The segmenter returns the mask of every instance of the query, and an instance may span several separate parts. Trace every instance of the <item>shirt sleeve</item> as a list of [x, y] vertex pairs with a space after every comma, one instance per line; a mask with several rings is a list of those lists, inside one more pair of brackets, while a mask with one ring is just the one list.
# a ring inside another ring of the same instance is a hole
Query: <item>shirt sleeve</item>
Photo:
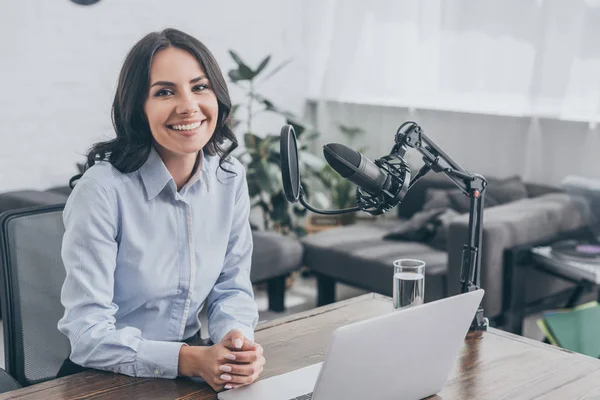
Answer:
[[139, 329], [131, 327], [115, 328], [115, 316], [119, 306], [113, 302], [114, 286], [114, 272], [116, 267], [118, 246], [118, 216], [116, 202], [100, 185], [89, 179], [84, 178], [78, 183], [69, 197], [63, 213], [65, 229], [62, 245], [62, 258], [66, 271], [66, 275], [61, 294], [61, 301], [65, 309], [64, 315], [58, 323], [58, 329], [68, 337], [71, 347], [70, 359], [75, 363], [85, 367], [122, 373], [130, 376], [174, 378], [177, 376], [179, 351], [183, 343], [162, 341], [144, 340]]
[[254, 330], [258, 321], [258, 310], [254, 297], [250, 275], [252, 251], [253, 247], [252, 236], [249, 220], [250, 210], [250, 202], [245, 171], [242, 166], [236, 194], [235, 208], [223, 267], [216, 283], [209, 294], [207, 300], [208, 329], [211, 340], [215, 343], [220, 343], [225, 335], [232, 329], [239, 329], [249, 339], [254, 340]]

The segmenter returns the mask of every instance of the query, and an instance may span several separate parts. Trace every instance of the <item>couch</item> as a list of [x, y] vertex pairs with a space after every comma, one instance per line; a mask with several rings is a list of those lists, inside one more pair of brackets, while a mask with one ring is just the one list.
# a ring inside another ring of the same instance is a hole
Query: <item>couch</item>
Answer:
[[[284, 302], [286, 279], [289, 274], [301, 267], [303, 247], [298, 240], [274, 232], [253, 230], [254, 251], [252, 257], [251, 280], [254, 284], [266, 283], [270, 310], [280, 312], [285, 310]], [[45, 191], [31, 190], [25, 190], [0, 193], [0, 213], [13, 209], [45, 205], [65, 203], [71, 191], [70, 187], [56, 187]]]
[[[438, 195], [459, 190], [444, 174], [431, 173], [414, 184], [398, 208], [372, 221], [360, 221], [353, 225], [334, 228], [303, 238], [304, 252], [304, 264], [311, 269], [317, 278], [318, 304], [323, 305], [335, 301], [335, 283], [340, 282], [388, 296], [392, 296], [392, 277], [393, 261], [402, 258], [414, 258], [426, 261], [425, 301], [436, 300], [459, 292], [463, 244], [467, 244], [468, 214], [464, 209], [438, 227], [433, 238], [444, 232], [446, 241], [418, 241], [418, 234], [411, 240], [391, 240], [399, 229], [405, 237], [407, 233], [403, 227], [413, 222], [418, 215], [425, 213], [424, 206], [439, 201]], [[496, 321], [501, 321], [505, 310], [504, 285], [504, 255], [506, 251], [517, 246], [566, 237], [586, 224], [571, 196], [554, 187], [522, 182], [518, 176], [503, 180], [489, 179], [483, 221], [483, 233], [481, 248], [481, 285], [486, 291], [483, 303], [485, 315]], [[532, 270], [526, 288], [526, 301], [531, 302], [568, 290], [573, 285]], [[460, 193], [465, 198], [453, 197], [468, 207], [469, 198]]]

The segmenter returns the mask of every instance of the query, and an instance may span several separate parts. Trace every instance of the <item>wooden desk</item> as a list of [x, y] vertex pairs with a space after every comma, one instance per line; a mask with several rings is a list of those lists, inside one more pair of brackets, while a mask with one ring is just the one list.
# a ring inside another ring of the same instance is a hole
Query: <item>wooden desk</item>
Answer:
[[[471, 334], [467, 337], [459, 358], [442, 392], [430, 399], [575, 399], [600, 399], [600, 360], [573, 353], [491, 328], [488, 332]], [[312, 364], [323, 360], [330, 335], [336, 327], [356, 321], [390, 312], [392, 303], [389, 298], [377, 295], [369, 294], [259, 325], [255, 339], [264, 346], [267, 362], [262, 378], [268, 377]], [[0, 395], [0, 399], [69, 399], [73, 398], [98, 399], [216, 399], [215, 393], [207, 385], [183, 379], [172, 380], [133, 378], [122, 375], [98, 371], [82, 373]]]

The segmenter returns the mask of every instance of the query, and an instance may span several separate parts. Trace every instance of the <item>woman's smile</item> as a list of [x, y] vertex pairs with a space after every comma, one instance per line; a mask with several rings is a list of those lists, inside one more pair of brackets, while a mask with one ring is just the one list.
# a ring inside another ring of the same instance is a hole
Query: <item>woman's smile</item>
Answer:
[[174, 124], [170, 124], [166, 125], [168, 129], [175, 132], [180, 135], [187, 136], [192, 136], [199, 132], [201, 128], [205, 127], [205, 119], [201, 121], [187, 122], [182, 122]]

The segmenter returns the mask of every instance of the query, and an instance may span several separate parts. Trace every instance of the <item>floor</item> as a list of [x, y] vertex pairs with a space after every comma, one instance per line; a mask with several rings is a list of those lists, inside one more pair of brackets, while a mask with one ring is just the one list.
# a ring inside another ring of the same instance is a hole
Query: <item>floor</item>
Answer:
[[[268, 302], [266, 290], [256, 290], [255, 297], [259, 310], [259, 321], [266, 321], [299, 312], [311, 309], [316, 306], [316, 282], [314, 278], [309, 276], [305, 277], [298, 275], [290, 289], [286, 293], [285, 303], [287, 311], [280, 313], [273, 312], [268, 310]], [[543, 339], [543, 335], [537, 326], [536, 321], [541, 315], [534, 315], [526, 318], [524, 325], [524, 336], [539, 341]], [[346, 299], [367, 293], [365, 291], [342, 284], [338, 284], [336, 290], [337, 301]], [[4, 345], [2, 325], [2, 321], [0, 321], [0, 367], [4, 368]], [[202, 337], [207, 337], [206, 324], [206, 318], [204, 315], [200, 317], [203, 321], [202, 332]]]

